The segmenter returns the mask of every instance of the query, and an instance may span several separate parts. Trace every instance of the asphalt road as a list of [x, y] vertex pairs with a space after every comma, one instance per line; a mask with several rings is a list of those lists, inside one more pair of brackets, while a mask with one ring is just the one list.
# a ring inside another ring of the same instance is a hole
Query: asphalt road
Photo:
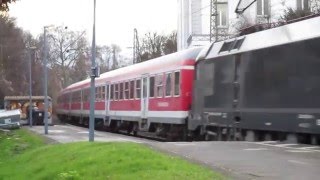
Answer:
[[[233, 179], [288, 179], [292, 180], [311, 179], [319, 179], [320, 173], [320, 146], [292, 144], [283, 144], [279, 142], [270, 141], [260, 142], [172, 142], [160, 142], [139, 138], [105, 132], [95, 131], [95, 141], [101, 141], [106, 142], [115, 141], [141, 143], [149, 145], [156, 149], [180, 156], [197, 163], [204, 164], [229, 176]], [[66, 125], [49, 126], [49, 133], [47, 137], [61, 143], [65, 143], [81, 141], [88, 141], [88, 130], [85, 128]], [[44, 135], [44, 129], [41, 125], [29, 128], [36, 133]]]

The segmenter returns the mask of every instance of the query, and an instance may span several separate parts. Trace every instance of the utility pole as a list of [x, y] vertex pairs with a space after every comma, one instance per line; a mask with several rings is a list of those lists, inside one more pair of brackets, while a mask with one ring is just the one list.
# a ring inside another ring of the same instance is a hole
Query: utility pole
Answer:
[[30, 47], [28, 52], [29, 62], [29, 125], [31, 128], [33, 123], [32, 120], [32, 60], [31, 56]]
[[134, 32], [133, 47], [133, 64], [138, 63], [141, 61], [140, 56], [140, 51], [139, 42], [138, 33], [136, 28], [134, 28]]
[[47, 54], [46, 35], [46, 31], [49, 26], [44, 26], [44, 104], [45, 102], [44, 111], [44, 118], [45, 130], [44, 128], [45, 134], [48, 134], [48, 104], [47, 87], [48, 86], [47, 79], [48, 74], [47, 69]]
[[116, 54], [116, 46], [113, 46], [112, 49], [113, 59], [112, 57], [113, 61], [112, 67], [114, 67], [111, 69], [116, 69], [118, 65], [117, 63]]
[[218, 39], [218, 32], [217, 17], [218, 13], [217, 15], [217, 0], [210, 0], [210, 42], [216, 42]]

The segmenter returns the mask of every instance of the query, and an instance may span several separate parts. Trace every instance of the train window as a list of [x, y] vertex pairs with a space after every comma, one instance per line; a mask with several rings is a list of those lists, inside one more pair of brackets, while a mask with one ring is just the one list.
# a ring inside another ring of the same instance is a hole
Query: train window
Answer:
[[139, 79], [137, 80], [136, 81], [136, 89], [135, 93], [136, 91], [135, 98], [138, 99], [141, 97], [141, 80]]
[[171, 88], [172, 80], [172, 73], [167, 73], [166, 76], [166, 96], [172, 96], [172, 86]]
[[101, 93], [101, 87], [97, 87], [97, 101], [100, 101]]
[[115, 85], [115, 95], [114, 100], [118, 100], [119, 98], [119, 84], [115, 84], [114, 87]]
[[154, 97], [154, 91], [155, 81], [155, 77], [150, 77], [150, 81], [149, 94], [150, 97]]
[[180, 94], [180, 72], [175, 72], [174, 75], [174, 94], [175, 96], [179, 96]]
[[219, 53], [233, 50], [239, 50], [244, 41], [245, 38], [243, 36], [242, 38], [231, 41], [229, 40], [230, 41], [225, 41], [219, 52]]
[[244, 40], [244, 36], [243, 38], [236, 40], [236, 41], [232, 49], [238, 49], [236, 50], [240, 49], [241, 46]]
[[104, 95], [105, 99], [109, 99], [109, 85], [106, 85], [105, 90], [105, 97]]
[[228, 42], [224, 42], [223, 46], [221, 48], [219, 54], [220, 52], [231, 51], [229, 50], [233, 47], [234, 41], [230, 41]]
[[95, 87], [95, 101], [97, 101], [98, 97], [98, 87]]
[[102, 99], [102, 87], [100, 87], [102, 86], [98, 87], [98, 101], [101, 101]]
[[86, 89], [86, 100], [88, 103], [91, 95], [90, 94], [90, 89]]
[[73, 102], [78, 102], [78, 91], [75, 91], [73, 94]]
[[82, 97], [81, 96], [83, 102], [84, 100], [84, 90], [82, 88], [81, 93], [82, 91], [81, 95]]
[[106, 100], [109, 99], [110, 99], [110, 95], [109, 94], [110, 90], [110, 86], [109, 83], [106, 87], [106, 93], [105, 91], [106, 95], [105, 93]]
[[100, 98], [102, 102], [105, 98], [105, 86], [101, 86], [101, 95]]
[[86, 93], [85, 95], [85, 90], [83, 88], [82, 93], [82, 101], [85, 102], [86, 100], [86, 96], [85, 98]]
[[100, 96], [100, 100], [103, 101], [104, 101], [105, 97], [105, 86], [101, 86], [100, 89], [101, 87], [100, 92], [101, 92]]
[[102, 87], [98, 87], [98, 101], [101, 101], [102, 95]]
[[163, 97], [163, 75], [161, 74], [159, 75], [157, 75], [156, 82], [156, 87], [157, 97]]
[[79, 99], [79, 91], [76, 91], [76, 92], [75, 96], [76, 94], [75, 99], [76, 102], [80, 102]]
[[110, 100], [114, 100], [114, 84], [111, 85], [110, 96]]
[[124, 85], [125, 83], [124, 88], [124, 99], [129, 99], [129, 82], [125, 82]]
[[124, 83], [120, 83], [119, 86], [120, 86], [119, 89], [119, 99], [123, 99], [124, 89]]
[[134, 97], [134, 81], [130, 81], [130, 99], [133, 99]]

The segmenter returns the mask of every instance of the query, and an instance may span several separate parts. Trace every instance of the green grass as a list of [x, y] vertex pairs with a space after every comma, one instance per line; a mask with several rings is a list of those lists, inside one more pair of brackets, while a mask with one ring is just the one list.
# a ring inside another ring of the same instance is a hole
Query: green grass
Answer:
[[[43, 145], [43, 139], [32, 135], [25, 141], [19, 141], [25, 144], [29, 144], [22, 150], [10, 152], [17, 142], [7, 142], [11, 139], [1, 137], [0, 144], [1, 152], [4, 144], [8, 146], [4, 154], [10, 154], [10, 158], [6, 157], [2, 160], [3, 155], [1, 155], [0, 174], [0, 179], [45, 179], [90, 179], [182, 179], [223, 179], [224, 177], [214, 172], [207, 168], [190, 163], [185, 160], [163, 154], [143, 145], [131, 143], [92, 143], [86, 142], [65, 144]], [[30, 134], [24, 130], [18, 130], [16, 134], [22, 135], [25, 133]]]
[[0, 166], [9, 159], [21, 154], [26, 151], [37, 148], [45, 145], [45, 139], [25, 129], [18, 129], [20, 130], [15, 130], [10, 132], [7, 134], [0, 131]]

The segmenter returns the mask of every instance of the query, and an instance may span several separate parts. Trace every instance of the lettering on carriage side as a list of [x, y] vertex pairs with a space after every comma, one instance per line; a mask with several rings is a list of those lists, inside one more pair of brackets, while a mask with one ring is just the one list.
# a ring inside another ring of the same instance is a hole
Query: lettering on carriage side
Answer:
[[298, 118], [301, 119], [312, 119], [315, 117], [313, 115], [307, 114], [298, 114]]
[[169, 103], [167, 102], [158, 102], [158, 107], [168, 107], [169, 105]]
[[220, 112], [204, 112], [208, 115], [213, 116], [221, 116], [224, 114]]

